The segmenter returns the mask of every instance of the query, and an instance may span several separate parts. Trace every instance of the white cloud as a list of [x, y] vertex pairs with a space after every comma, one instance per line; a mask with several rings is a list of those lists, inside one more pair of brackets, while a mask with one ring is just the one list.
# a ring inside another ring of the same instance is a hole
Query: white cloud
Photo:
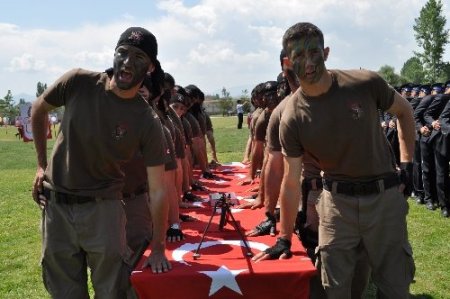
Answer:
[[[426, 0], [399, 0], [395, 2], [388, 0], [371, 1], [367, 0], [282, 0], [278, 1], [268, 0], [205, 0], [187, 4], [180, 0], [166, 0], [156, 2], [159, 13], [145, 19], [139, 18], [129, 12], [107, 19], [101, 18], [90, 23], [83, 22], [77, 28], [64, 30], [35, 28], [21, 28], [19, 24], [0, 24], [0, 95], [10, 89], [15, 93], [25, 92], [34, 94], [37, 81], [51, 83], [67, 69], [78, 67], [100, 71], [112, 65], [114, 47], [118, 37], [125, 28], [131, 26], [142, 26], [153, 32], [158, 39], [160, 60], [164, 69], [172, 74], [181, 85], [195, 83], [207, 93], [215, 93], [224, 86], [231, 90], [234, 86], [246, 86], [250, 90], [259, 82], [275, 79], [280, 70], [279, 57], [282, 35], [289, 26], [300, 21], [309, 21], [319, 26], [324, 32], [326, 45], [331, 46], [331, 52], [327, 65], [331, 68], [353, 68], [362, 67], [376, 70], [384, 64], [393, 65], [398, 72], [405, 61], [412, 56], [416, 46], [412, 26]], [[449, 8], [444, 3], [444, 11], [450, 20]], [[448, 49], [445, 58], [449, 60], [450, 54]]]
[[44, 61], [42, 60], [37, 60], [33, 55], [28, 53], [24, 53], [19, 57], [13, 57], [10, 63], [10, 66], [6, 68], [7, 70], [11, 72], [32, 71], [41, 71], [45, 69], [46, 65]]

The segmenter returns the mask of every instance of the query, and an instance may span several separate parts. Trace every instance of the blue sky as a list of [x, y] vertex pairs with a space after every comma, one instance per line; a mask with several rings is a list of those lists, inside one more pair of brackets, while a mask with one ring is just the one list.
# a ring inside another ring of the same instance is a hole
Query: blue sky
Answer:
[[[69, 69], [79, 67], [100, 72], [112, 65], [114, 47], [120, 34], [129, 26], [142, 26], [154, 33], [159, 43], [159, 59], [164, 70], [171, 73], [180, 85], [196, 84], [207, 94], [219, 93], [223, 86], [238, 97], [243, 89], [251, 90], [257, 83], [275, 79], [280, 70], [278, 57], [281, 49], [281, 38], [286, 29], [295, 23], [302, 21], [312, 22], [321, 28], [325, 36], [325, 44], [331, 48], [327, 67], [344, 69], [363, 68], [377, 70], [383, 65], [392, 65], [399, 72], [404, 62], [418, 50], [412, 26], [426, 0], [318, 0], [195, 0], [185, 1], [177, 0], [147, 1], [141, 0], [115, 1], [93, 0], [64, 1], [48, 0], [34, 1], [16, 0], [1, 2], [0, 33], [0, 98], [10, 89], [16, 99], [35, 94], [37, 81], [50, 84]], [[447, 21], [447, 28], [450, 27], [450, 5], [443, 0]], [[450, 61], [450, 48], [448, 44], [443, 60]]]

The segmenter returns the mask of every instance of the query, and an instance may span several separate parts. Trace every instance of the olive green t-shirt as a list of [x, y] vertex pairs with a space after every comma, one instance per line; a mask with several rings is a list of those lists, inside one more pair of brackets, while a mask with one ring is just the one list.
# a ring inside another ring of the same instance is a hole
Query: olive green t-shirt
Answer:
[[110, 88], [110, 79], [106, 73], [93, 72], [80, 69], [75, 69], [66, 73], [44, 92], [42, 96], [46, 102], [56, 107], [65, 106], [65, 110], [61, 125], [45, 175], [46, 187], [61, 192], [85, 196], [94, 196], [108, 198], [117, 198], [123, 187], [124, 175], [121, 169], [121, 165], [132, 158], [138, 149], [142, 154], [145, 166], [154, 166], [164, 164], [167, 158], [162, 127], [160, 122], [153, 110], [142, 97], [138, 95], [132, 99], [122, 99], [115, 95]]
[[319, 161], [320, 167], [324, 172], [324, 177], [329, 179], [347, 181], [357, 181], [362, 182], [381, 178], [395, 172], [394, 161], [386, 139], [379, 122], [378, 109], [387, 110], [393, 103], [395, 91], [378, 75], [374, 72], [359, 70], [346, 71], [332, 70], [332, 85], [326, 93], [316, 97], [309, 97], [302, 93], [301, 88], [287, 101], [280, 125], [280, 138], [284, 155], [291, 157], [299, 157], [306, 151], [310, 152], [313, 157]]

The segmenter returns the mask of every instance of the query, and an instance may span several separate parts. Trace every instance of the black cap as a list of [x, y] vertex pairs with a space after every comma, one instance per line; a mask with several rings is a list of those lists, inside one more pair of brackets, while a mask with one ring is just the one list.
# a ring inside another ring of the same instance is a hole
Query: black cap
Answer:
[[444, 89], [443, 83], [435, 83], [433, 84], [432, 84], [431, 88], [432, 90], [438, 92], [436, 93], [441, 93]]
[[171, 103], [179, 103], [185, 106], [186, 107], [190, 106], [189, 105], [188, 101], [184, 95], [177, 93], [171, 97], [170, 102]]
[[412, 87], [413, 87], [412, 83], [407, 83], [405, 84], [400, 87], [401, 91], [411, 92], [412, 91]]
[[426, 94], [430, 94], [431, 90], [431, 86], [428, 84], [423, 84], [425, 85], [421, 85], [421, 91], [425, 93]]
[[171, 74], [166, 72], [164, 74], [164, 81], [168, 83], [171, 89], [172, 88], [175, 86], [175, 80]]
[[421, 85], [415, 84], [412, 86], [412, 91], [419, 92], [420, 92]]
[[190, 97], [200, 98], [201, 97], [200, 92], [201, 94], [201, 90], [195, 85], [191, 84], [184, 87], [184, 88], [187, 93]]
[[450, 80], [449, 80], [445, 82], [444, 85], [445, 89], [450, 88]]
[[175, 92], [180, 94], [184, 96], [184, 97], [188, 96], [188, 95], [185, 89], [182, 87], [178, 85], [175, 85], [174, 88]]
[[277, 81], [268, 81], [264, 83], [263, 92], [264, 93], [272, 92], [275, 91], [276, 93], [278, 85]]
[[140, 27], [130, 27], [123, 32], [120, 37], [116, 45], [116, 49], [120, 46], [124, 45], [128, 45], [136, 47], [140, 49], [147, 54], [148, 57], [155, 63], [158, 50], [157, 42], [155, 37], [152, 33], [145, 29]]

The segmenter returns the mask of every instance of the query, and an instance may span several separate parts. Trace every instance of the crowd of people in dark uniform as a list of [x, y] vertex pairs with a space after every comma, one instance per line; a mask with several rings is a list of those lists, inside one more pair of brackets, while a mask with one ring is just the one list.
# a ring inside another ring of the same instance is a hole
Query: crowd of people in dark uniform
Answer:
[[[424, 204], [428, 210], [435, 210], [439, 208], [443, 217], [449, 218], [450, 200], [450, 185], [449, 181], [450, 141], [449, 130], [450, 132], [450, 106], [449, 102], [450, 96], [450, 80], [444, 83], [426, 84], [422, 85], [418, 84], [408, 83], [396, 88], [401, 95], [409, 101], [414, 111], [414, 115], [416, 130], [415, 149], [413, 163], [414, 190], [413, 195], [418, 204]], [[399, 148], [396, 124], [396, 118], [388, 113], [380, 113], [380, 122], [393, 151], [397, 165], [399, 162]]]

